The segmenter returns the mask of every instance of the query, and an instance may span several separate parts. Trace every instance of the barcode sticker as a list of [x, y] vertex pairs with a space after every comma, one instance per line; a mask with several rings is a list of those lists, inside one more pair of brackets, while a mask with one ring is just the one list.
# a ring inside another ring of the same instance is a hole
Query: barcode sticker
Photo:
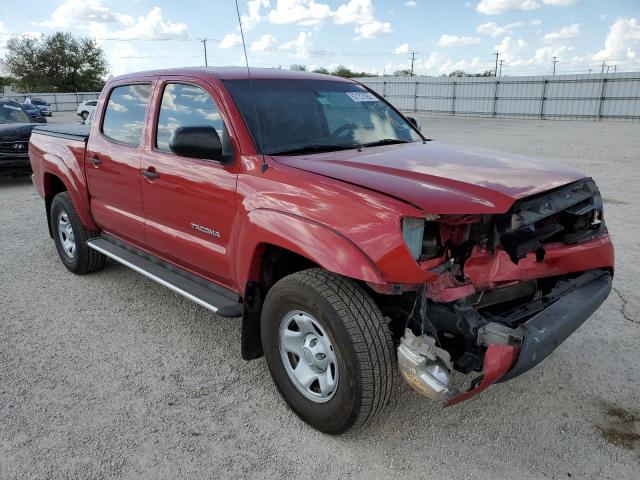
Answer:
[[379, 101], [378, 98], [369, 92], [344, 92], [355, 102], [375, 102]]

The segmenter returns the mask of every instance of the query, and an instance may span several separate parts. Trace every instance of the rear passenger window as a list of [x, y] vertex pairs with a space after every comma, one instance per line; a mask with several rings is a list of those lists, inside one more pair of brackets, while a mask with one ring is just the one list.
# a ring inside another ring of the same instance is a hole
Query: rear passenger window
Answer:
[[175, 83], [169, 83], [165, 87], [159, 114], [156, 139], [156, 146], [158, 150], [169, 152], [169, 141], [174, 131], [180, 126], [212, 126], [216, 129], [224, 144], [226, 135], [224, 124], [218, 109], [210, 95], [203, 89], [194, 85]]
[[145, 112], [148, 102], [150, 90], [150, 85], [146, 84], [144, 85], [138, 84], [115, 87], [111, 92], [107, 106], [105, 110], [102, 131], [105, 136], [110, 139], [117, 142], [133, 146], [139, 146], [144, 125]]

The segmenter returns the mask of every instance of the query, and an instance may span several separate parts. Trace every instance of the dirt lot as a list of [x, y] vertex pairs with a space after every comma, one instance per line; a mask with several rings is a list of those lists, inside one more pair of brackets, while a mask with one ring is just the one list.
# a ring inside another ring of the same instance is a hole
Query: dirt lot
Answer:
[[444, 411], [401, 384], [386, 415], [367, 430], [335, 438], [310, 430], [288, 410], [272, 384], [264, 361], [242, 362], [239, 351], [240, 321], [212, 317], [209, 312], [113, 262], [102, 272], [79, 278], [67, 272], [58, 259], [44, 221], [44, 208], [28, 179], [0, 178], [0, 479], [205, 478], [253, 477], [400, 478], [581, 478], [640, 479], [640, 295], [636, 284], [640, 274], [640, 124], [502, 120], [423, 117], [423, 130], [433, 139], [538, 155], [581, 169], [598, 181], [605, 198], [605, 216], [617, 249], [616, 288], [603, 307], [538, 368], [508, 383], [497, 386], [471, 401]]

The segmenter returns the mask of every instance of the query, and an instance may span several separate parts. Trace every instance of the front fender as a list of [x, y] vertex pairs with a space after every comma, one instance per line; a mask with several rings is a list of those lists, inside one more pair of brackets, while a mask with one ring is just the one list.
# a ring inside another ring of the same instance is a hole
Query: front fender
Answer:
[[328, 271], [344, 276], [374, 284], [382, 284], [386, 283], [381, 273], [372, 260], [347, 238], [324, 225], [296, 215], [269, 209], [256, 209], [247, 213], [238, 230], [236, 260], [237, 284], [242, 287], [249, 281], [256, 279], [256, 262], [260, 260], [256, 255], [264, 244], [269, 244], [283, 248], [305, 257]]

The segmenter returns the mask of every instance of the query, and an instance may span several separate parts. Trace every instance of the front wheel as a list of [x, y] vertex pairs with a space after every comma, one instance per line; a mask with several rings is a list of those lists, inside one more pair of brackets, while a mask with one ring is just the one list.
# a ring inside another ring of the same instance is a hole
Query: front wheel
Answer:
[[320, 269], [310, 269], [287, 276], [275, 284], [267, 294], [262, 311], [261, 332], [265, 356], [273, 379], [286, 402], [301, 419], [320, 431], [335, 434], [363, 426], [378, 414], [389, 401], [395, 377], [395, 351], [390, 332], [379, 309], [365, 290], [353, 281]]

